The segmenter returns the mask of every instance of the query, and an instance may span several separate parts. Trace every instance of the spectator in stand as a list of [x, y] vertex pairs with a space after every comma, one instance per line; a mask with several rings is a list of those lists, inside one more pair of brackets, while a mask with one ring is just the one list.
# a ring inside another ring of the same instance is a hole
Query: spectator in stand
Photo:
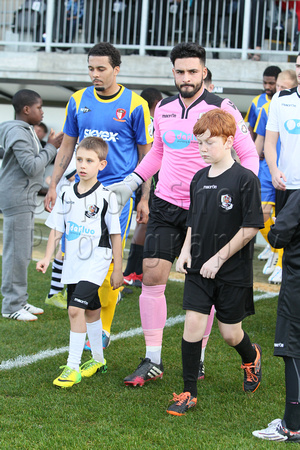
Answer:
[[[261, 50], [262, 44], [262, 39], [263, 23], [264, 13], [266, 12], [265, 8], [265, 4], [266, 4], [265, 0], [251, 0], [251, 11], [250, 34], [250, 39], [249, 48], [256, 50]], [[250, 54], [247, 56], [254, 61], [260, 61], [261, 57], [259, 53]]]

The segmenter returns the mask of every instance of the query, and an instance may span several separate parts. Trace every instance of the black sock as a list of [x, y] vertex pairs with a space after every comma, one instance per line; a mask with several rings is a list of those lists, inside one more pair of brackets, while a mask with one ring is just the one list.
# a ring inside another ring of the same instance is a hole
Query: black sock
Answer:
[[143, 253], [143, 245], [131, 244], [128, 258], [126, 268], [124, 272], [124, 276], [127, 276], [134, 272], [138, 275], [142, 274]]
[[296, 404], [286, 402], [285, 408], [284, 421], [287, 428], [293, 431], [299, 431], [300, 429], [300, 404], [298, 403], [294, 403]]
[[199, 366], [200, 358], [201, 356], [202, 340], [200, 341], [191, 343], [186, 341], [182, 338], [182, 358], [183, 372], [184, 388], [184, 392], [190, 392], [193, 397], [197, 397], [197, 382]]
[[250, 339], [246, 332], [244, 332], [244, 336], [240, 343], [238, 345], [234, 346], [235, 350], [239, 353], [242, 359], [243, 363], [250, 363], [255, 361], [256, 355], [256, 351], [253, 347], [251, 343]]
[[300, 364], [300, 358], [285, 357], [284, 356], [285, 368], [285, 374], [286, 396], [286, 401], [284, 419], [287, 428], [293, 431], [297, 431], [300, 430]]

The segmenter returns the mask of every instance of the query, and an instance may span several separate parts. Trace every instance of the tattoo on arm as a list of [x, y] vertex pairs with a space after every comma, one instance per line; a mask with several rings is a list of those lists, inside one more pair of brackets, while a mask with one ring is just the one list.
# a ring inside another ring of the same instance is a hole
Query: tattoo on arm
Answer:
[[69, 159], [68, 161], [65, 156], [63, 156], [59, 164], [59, 167], [62, 167], [64, 170], [65, 171], [69, 163]]

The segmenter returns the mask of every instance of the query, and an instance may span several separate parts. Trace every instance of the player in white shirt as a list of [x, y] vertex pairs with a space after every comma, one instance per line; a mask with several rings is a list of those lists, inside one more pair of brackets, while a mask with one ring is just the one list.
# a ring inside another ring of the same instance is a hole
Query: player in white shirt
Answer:
[[[269, 110], [269, 116], [266, 128], [266, 135], [264, 152], [266, 161], [269, 167], [272, 178], [272, 183], [276, 190], [276, 197], [275, 216], [280, 211], [286, 202], [289, 195], [296, 190], [300, 188], [300, 174], [299, 170], [300, 158], [299, 145], [300, 147], [300, 52], [296, 61], [296, 72], [298, 83], [298, 87], [281, 91], [275, 94], [271, 102]], [[276, 146], [278, 138], [280, 136], [281, 145], [279, 161], [277, 166], [277, 157]]]
[[[100, 315], [101, 308], [98, 291], [106, 276], [113, 256], [114, 260], [114, 268], [110, 279], [113, 289], [119, 288], [123, 284], [122, 265], [122, 245], [117, 200], [115, 194], [106, 189], [97, 179], [98, 172], [104, 169], [107, 164], [106, 158], [108, 151], [108, 144], [101, 138], [89, 137], [82, 140], [78, 147], [76, 154], [76, 167], [80, 180], [72, 186], [67, 187], [61, 198], [56, 203], [45, 224], [51, 228], [45, 257], [37, 263], [37, 270], [45, 273], [57, 243], [65, 231], [66, 244], [64, 264], [62, 274], [62, 283], [67, 284], [67, 299], [70, 324], [70, 339], [68, 360], [61, 375], [54, 380], [53, 384], [60, 387], [70, 387], [80, 382], [82, 377], [89, 377], [98, 372], [106, 372], [107, 366], [103, 355], [102, 340], [102, 326]], [[86, 333], [88, 334], [93, 358], [80, 366]]]

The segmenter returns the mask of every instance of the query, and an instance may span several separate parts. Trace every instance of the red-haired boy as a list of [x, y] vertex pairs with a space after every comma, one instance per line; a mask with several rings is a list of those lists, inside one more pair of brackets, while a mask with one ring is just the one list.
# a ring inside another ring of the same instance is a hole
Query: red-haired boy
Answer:
[[241, 355], [244, 372], [244, 391], [253, 392], [258, 388], [261, 380], [261, 348], [256, 344], [252, 344], [247, 334], [242, 330], [242, 320], [249, 315], [254, 314], [252, 257], [253, 253], [253, 238], [263, 225], [259, 180], [253, 172], [236, 163], [231, 156], [231, 150], [237, 125], [232, 115], [223, 110], [215, 109], [204, 114], [195, 124], [193, 132], [197, 139], [201, 156], [209, 166], [197, 172], [192, 180], [190, 189], [191, 199], [187, 222], [188, 229], [185, 241], [176, 265], [177, 271], [186, 274], [183, 303], [186, 314], [182, 345], [182, 354], [184, 389], [180, 395], [174, 394], [173, 402], [166, 411], [173, 415], [183, 415], [186, 411], [197, 403], [197, 380], [202, 340], [211, 308], [215, 304], [219, 328], [224, 340]]

